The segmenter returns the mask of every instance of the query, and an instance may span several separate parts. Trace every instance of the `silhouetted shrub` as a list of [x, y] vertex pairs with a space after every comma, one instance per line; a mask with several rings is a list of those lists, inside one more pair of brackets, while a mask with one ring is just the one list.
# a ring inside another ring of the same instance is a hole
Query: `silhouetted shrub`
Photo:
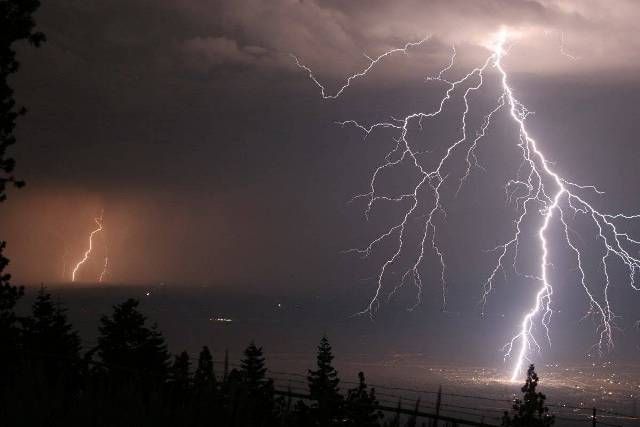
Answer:
[[521, 389], [524, 398], [515, 400], [512, 410], [512, 416], [505, 412], [502, 422], [502, 426], [515, 427], [547, 427], [553, 425], [555, 420], [553, 416], [549, 414], [548, 408], [544, 404], [546, 397], [543, 393], [535, 391], [539, 381], [533, 363], [528, 368], [526, 382]]
[[350, 426], [367, 427], [377, 426], [383, 415], [377, 408], [378, 404], [375, 394], [375, 389], [369, 389], [366, 384], [363, 372], [359, 372], [358, 377], [359, 382], [357, 387], [348, 391], [347, 398], [345, 402], [345, 406], [346, 424]]

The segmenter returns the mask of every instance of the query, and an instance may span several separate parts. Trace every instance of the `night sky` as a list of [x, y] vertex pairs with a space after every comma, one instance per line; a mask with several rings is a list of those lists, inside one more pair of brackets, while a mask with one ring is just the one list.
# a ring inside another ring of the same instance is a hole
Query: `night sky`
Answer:
[[[0, 219], [0, 233], [7, 242], [14, 283], [69, 284], [69, 265], [81, 257], [95, 218], [103, 209], [110, 264], [108, 283], [204, 285], [267, 293], [357, 295], [357, 304], [365, 307], [375, 289], [375, 278], [384, 252], [365, 261], [340, 251], [365, 245], [399, 215], [392, 207], [381, 207], [368, 221], [363, 217], [364, 201], [348, 202], [354, 194], [366, 192], [370, 176], [393, 141], [391, 132], [382, 131], [364, 139], [360, 132], [334, 123], [349, 118], [370, 122], [433, 108], [442, 97], [443, 87], [424, 80], [447, 63], [453, 42], [458, 47], [458, 61], [451, 74], [460, 77], [488, 53], [482, 44], [503, 24], [523, 34], [504, 61], [519, 99], [535, 112], [527, 124], [556, 169], [577, 182], [596, 185], [608, 194], [593, 203], [627, 212], [639, 212], [640, 112], [636, 104], [640, 98], [640, 5], [631, 0], [608, 2], [555, 0], [525, 1], [490, 0], [468, 1], [265, 1], [70, 0], [44, 2], [35, 19], [48, 40], [41, 49], [20, 49], [21, 69], [14, 81], [17, 98], [30, 112], [18, 125], [18, 144], [11, 150], [27, 188], [11, 192]], [[449, 311], [441, 317], [478, 319], [481, 285], [495, 258], [485, 251], [508, 238], [514, 212], [505, 202], [503, 185], [518, 167], [515, 130], [506, 117], [498, 118], [478, 153], [486, 172], [475, 170], [459, 196], [447, 195], [447, 217], [439, 232], [448, 265]], [[565, 319], [591, 339], [593, 330], [578, 321], [588, 308], [570, 257], [560, 250], [553, 269], [560, 323]], [[338, 100], [322, 100], [318, 90], [289, 54], [296, 54], [331, 90], [340, 87], [343, 78], [367, 66], [366, 58], [431, 35], [424, 45], [388, 59], [366, 79], [359, 80]], [[620, 349], [626, 357], [637, 357], [639, 338], [631, 326], [639, 316], [640, 296], [630, 291], [622, 269], [612, 268], [612, 295], [625, 332]], [[512, 275], [500, 280], [488, 307], [488, 317], [516, 319], [527, 305], [530, 282]], [[439, 121], [426, 124], [422, 136], [425, 148], [436, 150], [457, 134], [459, 98]], [[441, 300], [436, 261], [430, 257], [424, 264], [424, 304], [417, 310], [438, 312]], [[102, 261], [91, 260], [80, 276], [82, 282], [93, 283]], [[412, 178], [410, 173], [390, 177], [385, 183], [392, 192]], [[398, 299], [410, 306], [416, 293], [408, 286]], [[476, 97], [481, 106], [493, 101], [496, 93], [489, 90]], [[536, 248], [524, 249], [522, 268], [536, 268], [526, 261]], [[500, 338], [508, 336], [508, 324], [501, 324]]]

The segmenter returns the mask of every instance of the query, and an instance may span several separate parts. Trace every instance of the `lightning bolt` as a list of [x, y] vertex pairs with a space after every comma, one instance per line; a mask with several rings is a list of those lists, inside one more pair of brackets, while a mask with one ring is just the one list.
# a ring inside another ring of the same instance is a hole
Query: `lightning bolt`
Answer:
[[[86, 263], [89, 258], [90, 257], [94, 247], [94, 236], [99, 233], [104, 233], [104, 228], [103, 226], [104, 222], [103, 218], [104, 214], [103, 211], [100, 216], [93, 219], [97, 227], [97, 228], [90, 232], [88, 240], [88, 249], [84, 253], [82, 258], [75, 266], [72, 272], [72, 282], [75, 282], [77, 273], [81, 266]], [[101, 283], [106, 275], [108, 267], [108, 257], [106, 249], [106, 242], [105, 244], [105, 254], [103, 268], [101, 272], [98, 277], [98, 282]]]
[[[368, 305], [360, 314], [374, 315], [384, 297], [389, 299], [411, 279], [416, 289], [416, 302], [412, 309], [421, 302], [422, 294], [421, 266], [429, 250], [439, 263], [442, 289], [442, 308], [446, 309], [447, 295], [445, 254], [438, 244], [437, 226], [447, 216], [442, 201], [443, 184], [454, 177], [444, 172], [445, 165], [453, 161], [454, 153], [462, 151], [465, 163], [457, 185], [458, 193], [475, 168], [481, 168], [475, 153], [498, 113], [506, 113], [518, 130], [517, 146], [522, 157], [515, 176], [506, 182], [504, 189], [507, 200], [514, 208], [513, 235], [492, 250], [497, 260], [482, 285], [482, 315], [498, 274], [510, 267], [516, 273], [539, 284], [529, 311], [524, 313], [514, 335], [503, 348], [505, 361], [514, 359], [510, 380], [516, 380], [534, 350], [542, 351], [533, 326], [538, 322], [542, 327], [546, 341], [551, 345], [550, 323], [553, 312], [552, 305], [553, 287], [549, 277], [552, 255], [549, 243], [553, 227], [558, 226], [564, 247], [575, 257], [578, 280], [590, 306], [586, 316], [594, 317], [598, 339], [594, 347], [600, 353], [613, 347], [613, 332], [616, 327], [608, 293], [611, 284], [608, 269], [614, 259], [621, 261], [628, 271], [629, 284], [635, 290], [640, 290], [635, 281], [640, 261], [630, 250], [640, 247], [640, 241], [621, 228], [625, 225], [640, 218], [640, 214], [609, 213], [598, 210], [586, 197], [605, 194], [593, 186], [574, 183], [555, 171], [527, 129], [526, 120], [531, 113], [514, 95], [503, 60], [512, 46], [508, 44], [512, 35], [506, 28], [501, 28], [486, 46], [488, 54], [484, 62], [457, 80], [449, 80], [446, 75], [455, 65], [456, 51], [454, 46], [448, 63], [436, 75], [427, 77], [425, 81], [443, 84], [446, 88], [437, 108], [432, 111], [411, 113], [403, 117], [369, 124], [350, 120], [338, 122], [341, 126], [353, 126], [367, 136], [380, 129], [391, 129], [397, 133], [392, 147], [371, 175], [368, 191], [352, 198], [367, 200], [364, 216], [368, 219], [376, 204], [390, 202], [405, 206], [401, 220], [392, 224], [366, 246], [345, 251], [368, 257], [385, 241], [394, 245], [393, 253], [382, 262], [377, 275], [377, 287]], [[459, 135], [436, 160], [435, 167], [429, 168], [423, 158], [424, 153], [417, 150], [408, 138], [410, 126], [415, 124], [421, 130], [424, 121], [437, 118], [455, 96], [461, 96], [464, 106], [460, 119]], [[585, 256], [569, 223], [579, 216], [587, 219], [593, 228], [594, 236], [600, 247], [601, 284], [599, 291], [596, 279], [588, 277], [584, 268]], [[473, 134], [467, 126], [471, 95], [482, 87], [489, 71], [498, 78], [500, 91], [493, 106], [485, 113], [479, 129]], [[340, 97], [354, 80], [365, 77], [378, 63], [395, 53], [407, 53], [427, 42], [427, 38], [386, 52], [374, 59], [367, 56], [369, 63], [363, 70], [351, 75], [335, 93], [330, 93], [310, 69], [294, 56], [297, 66], [305, 71], [320, 91], [322, 98], [330, 100]], [[518, 252], [525, 223], [532, 222], [538, 218], [543, 221], [537, 230], [539, 261], [536, 273], [518, 271]], [[396, 195], [382, 194], [378, 185], [384, 171], [408, 165], [417, 171], [419, 178], [406, 192]], [[390, 268], [405, 254], [413, 260], [390, 291], [385, 290]], [[414, 254], [405, 244], [410, 219], [422, 219], [418, 250]], [[431, 194], [429, 206], [420, 200], [425, 191]], [[560, 53], [566, 56], [562, 34]]]
[[102, 283], [108, 271], [109, 264], [109, 260], [108, 256], [105, 255], [104, 259], [103, 268], [98, 278], [98, 283]]

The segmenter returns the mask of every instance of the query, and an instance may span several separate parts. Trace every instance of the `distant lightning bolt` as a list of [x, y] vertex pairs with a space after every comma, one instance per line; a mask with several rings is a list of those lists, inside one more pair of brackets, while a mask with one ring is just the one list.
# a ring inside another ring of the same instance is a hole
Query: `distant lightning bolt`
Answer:
[[[579, 281], [589, 303], [588, 315], [597, 320], [598, 341], [594, 346], [600, 353], [613, 347], [614, 316], [609, 300], [610, 279], [608, 269], [614, 258], [620, 260], [628, 271], [629, 283], [634, 290], [640, 290], [636, 282], [640, 260], [630, 252], [630, 247], [639, 248], [640, 240], [621, 230], [621, 224], [640, 219], [640, 214], [602, 213], [586, 200], [584, 193], [603, 195], [595, 186], [577, 184], [566, 179], [555, 171], [527, 130], [525, 122], [531, 112], [515, 98], [502, 62], [507, 53], [508, 32], [502, 28], [488, 45], [489, 55], [485, 61], [458, 80], [447, 80], [446, 75], [454, 66], [457, 52], [454, 48], [448, 64], [436, 75], [425, 79], [445, 84], [446, 90], [437, 108], [430, 112], [414, 112], [402, 118], [367, 125], [350, 119], [338, 124], [358, 128], [366, 136], [379, 129], [390, 129], [398, 132], [393, 145], [371, 176], [368, 191], [353, 197], [367, 201], [364, 214], [367, 218], [378, 202], [409, 203], [400, 221], [392, 224], [365, 247], [347, 250], [367, 258], [383, 242], [391, 241], [396, 249], [382, 264], [377, 275], [377, 287], [368, 305], [361, 313], [373, 315], [379, 307], [388, 271], [407, 250], [405, 242], [409, 219], [422, 219], [419, 248], [409, 268], [403, 272], [394, 288], [386, 293], [386, 298], [390, 298], [411, 279], [417, 290], [417, 306], [422, 298], [422, 280], [419, 269], [429, 249], [439, 262], [442, 287], [442, 307], [446, 307], [446, 272], [445, 255], [438, 245], [437, 226], [446, 213], [442, 204], [441, 191], [450, 174], [444, 174], [444, 165], [452, 160], [454, 151], [464, 150], [465, 167], [457, 185], [458, 193], [475, 167], [481, 167], [476, 156], [476, 150], [496, 114], [504, 110], [519, 130], [517, 145], [522, 157], [515, 177], [506, 182], [505, 191], [508, 202], [515, 206], [516, 212], [512, 237], [491, 251], [497, 254], [496, 263], [483, 283], [482, 300], [482, 314], [498, 273], [505, 270], [507, 259], [516, 273], [540, 284], [532, 306], [523, 316], [516, 333], [504, 346], [505, 358], [514, 358], [511, 380], [517, 379], [532, 350], [541, 350], [534, 333], [534, 324], [537, 318], [543, 327], [546, 341], [551, 345], [550, 330], [553, 288], [549, 278], [551, 252], [549, 246], [550, 229], [556, 223], [560, 228], [563, 242], [575, 257]], [[408, 138], [410, 124], [415, 123], [421, 130], [423, 121], [437, 117], [459, 91], [464, 105], [460, 119], [459, 136], [447, 148], [433, 168], [426, 167], [421, 159], [422, 154], [413, 147]], [[567, 221], [580, 215], [590, 221], [601, 248], [600, 264], [603, 284], [598, 297], [592, 280], [588, 278], [584, 268], [584, 256]], [[489, 69], [498, 75], [501, 90], [493, 107], [486, 114], [473, 138], [467, 128], [467, 119], [470, 108], [470, 95], [481, 88]], [[537, 273], [527, 273], [517, 271], [518, 253], [524, 222], [540, 216], [543, 224], [537, 230], [540, 254]], [[389, 51], [369, 61], [368, 66], [347, 78], [345, 83], [332, 95], [310, 70], [294, 56], [296, 63], [320, 89], [322, 98], [335, 99], [342, 95], [355, 79], [362, 78], [380, 62], [395, 53], [408, 53], [409, 49], [420, 47], [428, 38]], [[378, 184], [383, 171], [408, 164], [418, 172], [419, 181], [407, 191], [398, 195], [381, 194]], [[420, 210], [420, 196], [425, 190], [432, 194], [432, 204], [424, 211]], [[560, 50], [564, 56], [564, 33]]]
[[105, 256], [104, 259], [103, 268], [98, 278], [98, 283], [102, 283], [107, 273], [109, 265], [109, 260], [108, 256]]
[[[96, 234], [104, 232], [103, 222], [103, 213], [101, 213], [100, 217], [94, 218], [97, 228], [92, 231], [89, 235], [88, 244], [88, 249], [84, 253], [82, 258], [75, 266], [72, 272], [72, 282], [75, 282], [77, 273], [81, 266], [86, 263], [89, 258], [90, 257], [94, 247], [94, 238]], [[106, 253], [106, 245], [105, 247], [105, 254], [103, 268], [98, 278], [98, 282], [102, 282], [104, 278], [107, 273], [108, 263], [108, 257]]]

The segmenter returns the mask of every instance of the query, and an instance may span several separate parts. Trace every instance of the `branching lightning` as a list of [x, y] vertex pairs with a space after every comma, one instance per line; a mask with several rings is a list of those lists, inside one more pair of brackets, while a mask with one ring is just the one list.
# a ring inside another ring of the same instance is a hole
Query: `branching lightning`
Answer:
[[[492, 250], [496, 260], [482, 286], [482, 314], [498, 274], [509, 268], [539, 285], [530, 309], [523, 315], [514, 335], [504, 347], [505, 357], [514, 359], [511, 380], [517, 379], [532, 351], [541, 349], [533, 327], [539, 322], [547, 342], [551, 344], [550, 323], [553, 312], [552, 303], [553, 287], [549, 277], [552, 254], [550, 240], [554, 226], [560, 230], [561, 241], [575, 259], [580, 286], [586, 295], [589, 305], [587, 315], [595, 319], [598, 338], [595, 349], [601, 353], [612, 348], [615, 316], [609, 301], [609, 268], [616, 258], [627, 269], [629, 284], [635, 290], [640, 290], [636, 280], [640, 259], [630, 251], [640, 246], [640, 241], [621, 228], [633, 220], [640, 220], [640, 214], [600, 212], [586, 197], [603, 195], [595, 186], [575, 184], [555, 170], [527, 129], [526, 120], [531, 113], [515, 96], [502, 60], [508, 53], [509, 32], [502, 28], [487, 46], [489, 53], [485, 61], [458, 80], [449, 80], [446, 76], [455, 65], [456, 51], [454, 47], [448, 64], [435, 76], [427, 77], [426, 81], [442, 83], [446, 88], [437, 108], [428, 112], [415, 112], [398, 119], [370, 124], [349, 120], [338, 122], [343, 126], [354, 126], [366, 136], [380, 129], [390, 129], [398, 133], [390, 151], [372, 173], [368, 190], [353, 197], [367, 200], [364, 216], [368, 217], [377, 202], [408, 203], [399, 222], [393, 223], [366, 246], [347, 251], [367, 257], [384, 242], [389, 242], [395, 248], [378, 269], [376, 289], [368, 305], [361, 313], [372, 315], [378, 310], [382, 298], [390, 298], [411, 279], [417, 291], [417, 306], [422, 298], [422, 282], [420, 268], [429, 250], [439, 262], [442, 288], [442, 306], [446, 308], [447, 294], [445, 254], [438, 244], [438, 226], [446, 214], [442, 201], [443, 183], [454, 178], [444, 172], [444, 166], [452, 162], [455, 154], [462, 150], [465, 161], [457, 187], [459, 192], [474, 168], [481, 168], [475, 153], [495, 116], [500, 113], [507, 114], [518, 130], [517, 146], [521, 155], [521, 162], [514, 177], [505, 183], [506, 200], [515, 207], [512, 236]], [[447, 148], [432, 168], [425, 166], [420, 153], [411, 144], [408, 137], [410, 125], [417, 125], [421, 130], [423, 121], [437, 118], [454, 96], [461, 96], [464, 108], [460, 117], [459, 135]], [[579, 216], [592, 225], [602, 255], [599, 261], [602, 274], [601, 279], [589, 277], [585, 269], [585, 256], [569, 224]], [[496, 74], [500, 82], [495, 104], [485, 115], [474, 136], [467, 126], [471, 95], [482, 87], [489, 72]], [[380, 62], [395, 53], [404, 53], [425, 43], [428, 38], [386, 52], [374, 59], [367, 56], [369, 63], [363, 70], [348, 77], [345, 83], [332, 95], [315, 76], [311, 69], [294, 57], [297, 65], [308, 73], [309, 78], [319, 88], [324, 99], [339, 98], [355, 79], [363, 78]], [[400, 167], [408, 162], [418, 173], [420, 180], [401, 195], [386, 195], [379, 191], [380, 176], [388, 169]], [[525, 223], [538, 222], [539, 261], [536, 272], [526, 273], [518, 270], [518, 252]], [[389, 270], [405, 254], [416, 258], [389, 292], [384, 289], [389, 279]], [[422, 219], [417, 253], [410, 255], [411, 251], [405, 244], [409, 219]], [[430, 206], [422, 212], [419, 197], [427, 190], [433, 195]], [[567, 56], [563, 49], [564, 37], [562, 33], [561, 54]]]
[[[72, 282], [76, 282], [76, 277], [79, 270], [89, 259], [94, 248], [94, 238], [96, 234], [100, 233], [104, 233], [104, 222], [103, 218], [104, 214], [103, 212], [99, 217], [94, 218], [95, 223], [97, 228], [90, 232], [88, 240], [88, 248], [84, 253], [82, 258], [75, 266], [72, 272]], [[108, 269], [108, 259], [106, 243], [105, 244], [104, 261], [102, 269], [97, 279], [100, 284], [106, 276]]]

